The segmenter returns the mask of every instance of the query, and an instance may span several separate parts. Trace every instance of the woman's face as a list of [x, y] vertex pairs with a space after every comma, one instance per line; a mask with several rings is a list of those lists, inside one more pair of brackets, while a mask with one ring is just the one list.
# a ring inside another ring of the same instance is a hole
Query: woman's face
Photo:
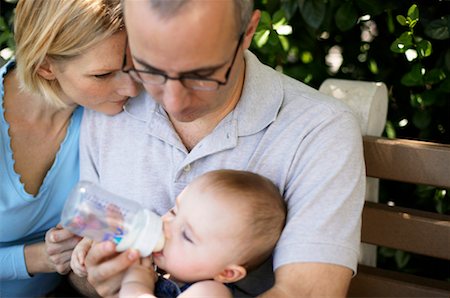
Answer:
[[122, 72], [121, 70], [126, 40], [126, 36], [125, 32], [120, 32], [97, 44], [81, 55], [70, 60], [61, 62], [57, 61], [49, 62], [54, 66], [52, 70], [61, 87], [63, 94], [63, 101], [70, 105], [75, 104], [110, 115], [119, 113], [129, 97], [137, 96], [141, 88], [131, 78], [128, 74]]

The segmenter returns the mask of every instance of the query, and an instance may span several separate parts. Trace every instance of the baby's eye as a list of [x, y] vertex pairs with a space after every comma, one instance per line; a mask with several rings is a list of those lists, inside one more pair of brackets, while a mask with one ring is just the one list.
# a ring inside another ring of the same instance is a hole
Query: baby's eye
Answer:
[[187, 241], [191, 243], [193, 243], [192, 239], [187, 235], [185, 231], [183, 231], [182, 234], [183, 238]]

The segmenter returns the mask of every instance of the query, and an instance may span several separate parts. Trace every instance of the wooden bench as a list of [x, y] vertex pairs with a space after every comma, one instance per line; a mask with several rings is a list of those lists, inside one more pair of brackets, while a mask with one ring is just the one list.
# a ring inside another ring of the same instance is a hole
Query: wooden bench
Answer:
[[[362, 242], [373, 244], [446, 260], [450, 260], [450, 216], [399, 207], [391, 207], [385, 204], [370, 202], [366, 202], [363, 213], [362, 230]], [[367, 176], [410, 183], [427, 185], [450, 189], [450, 145], [399, 139], [392, 139], [364, 136], [364, 148]], [[352, 280], [348, 295], [350, 297], [450, 297], [450, 281], [440, 281], [363, 265], [359, 265], [358, 273]]]
[[450, 190], [450, 145], [399, 139], [388, 139], [379, 137], [384, 129], [386, 119], [388, 98], [386, 85], [380, 83], [333, 79], [328, 79], [320, 86], [319, 91], [340, 99], [351, 107], [358, 119], [364, 141], [364, 152], [366, 164], [367, 184], [366, 201], [362, 218], [362, 243], [368, 243], [362, 246], [357, 275], [351, 281], [348, 297], [450, 297], [450, 281], [440, 281], [382, 269], [376, 267], [376, 245], [450, 261], [450, 216], [398, 207], [378, 203], [378, 185], [379, 179], [434, 186]]

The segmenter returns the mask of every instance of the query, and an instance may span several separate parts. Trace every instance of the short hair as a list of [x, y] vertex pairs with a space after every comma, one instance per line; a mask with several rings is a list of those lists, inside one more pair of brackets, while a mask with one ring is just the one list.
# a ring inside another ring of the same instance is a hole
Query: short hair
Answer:
[[228, 170], [216, 170], [205, 174], [207, 188], [211, 187], [215, 192], [220, 191], [226, 194], [227, 200], [233, 200], [238, 201], [243, 210], [245, 226], [244, 235], [248, 240], [242, 246], [243, 252], [235, 252], [241, 254], [245, 263], [240, 265], [244, 266], [247, 270], [251, 270], [262, 264], [271, 254], [280, 236], [285, 224], [287, 211], [285, 202], [278, 189], [271, 180], [258, 174], [246, 171]]
[[56, 80], [49, 81], [40, 76], [37, 72], [46, 57], [58, 61], [68, 60], [79, 55], [99, 42], [111, 36], [124, 28], [123, 14], [119, 0], [19, 0], [16, 7], [16, 13], [14, 23], [14, 34], [16, 46], [16, 62], [17, 76], [23, 89], [40, 96], [50, 105], [62, 108], [67, 106], [61, 99], [61, 87]]
[[[244, 32], [250, 20], [253, 11], [254, 5], [254, 0], [234, 0], [234, 5], [236, 20], [236, 24], [238, 29], [237, 36], [238, 36]], [[165, 0], [150, 0], [152, 8], [156, 10], [162, 17], [170, 17], [176, 15], [178, 11], [191, 0], [173, 0], [169, 1]]]

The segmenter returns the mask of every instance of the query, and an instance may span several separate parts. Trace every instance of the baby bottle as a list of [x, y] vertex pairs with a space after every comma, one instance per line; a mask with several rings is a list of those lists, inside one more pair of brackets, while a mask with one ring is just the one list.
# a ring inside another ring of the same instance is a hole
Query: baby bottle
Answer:
[[81, 181], [75, 187], [70, 194], [66, 202], [62, 212], [61, 221], [62, 226], [77, 235], [89, 238], [97, 242], [109, 240], [115, 243], [117, 252], [124, 251], [129, 248], [137, 249], [142, 257], [146, 257], [152, 253], [162, 250], [164, 243], [164, 236], [162, 230], [162, 221], [160, 216], [144, 208], [138, 203], [112, 194], [90, 182]]

